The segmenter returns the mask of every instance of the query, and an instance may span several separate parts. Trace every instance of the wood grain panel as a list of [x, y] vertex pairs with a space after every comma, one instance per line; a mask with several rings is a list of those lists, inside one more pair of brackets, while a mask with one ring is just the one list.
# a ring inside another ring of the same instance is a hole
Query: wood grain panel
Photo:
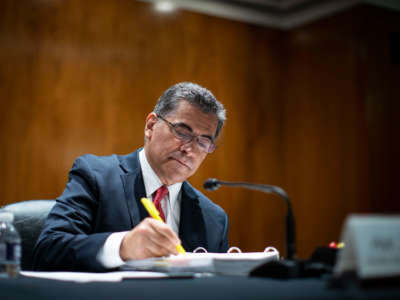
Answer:
[[[1, 157], [0, 198], [1, 204], [37, 198], [54, 198], [61, 193], [66, 183], [68, 170], [77, 156], [86, 153], [102, 155], [131, 152], [142, 145], [145, 117], [165, 89], [178, 81], [195, 81], [207, 87], [225, 104], [228, 111], [228, 121], [217, 150], [190, 181], [201, 189], [202, 181], [211, 176], [229, 180], [250, 180], [282, 182], [279, 165], [280, 148], [279, 141], [279, 104], [276, 100], [278, 92], [279, 56], [280, 32], [193, 13], [178, 11], [168, 15], [156, 13], [149, 4], [126, 0], [109, 1], [103, 0], [77, 1], [10, 1], [0, 2], [0, 56], [1, 100], [2, 106], [0, 126], [1, 138], [0, 153]], [[231, 242], [243, 248], [261, 250], [272, 241], [270, 235], [279, 240], [280, 231], [272, 230], [271, 221], [262, 212], [275, 210], [267, 201], [258, 202], [259, 195], [239, 190], [222, 189], [218, 192], [207, 194], [228, 211], [231, 222]], [[264, 156], [259, 162], [258, 155]]]
[[[341, 227], [346, 216], [351, 213], [378, 212], [395, 212], [396, 194], [394, 187], [389, 185], [393, 182], [394, 159], [398, 161], [391, 145], [398, 142], [393, 131], [398, 131], [399, 125], [394, 123], [394, 115], [389, 115], [397, 106], [399, 92], [391, 84], [396, 78], [395, 67], [389, 63], [387, 34], [392, 30], [399, 30], [398, 14], [369, 7], [361, 7], [337, 16], [293, 30], [288, 34], [286, 39], [288, 54], [287, 81], [290, 83], [286, 93], [284, 130], [285, 148], [285, 178], [289, 193], [294, 196], [294, 207], [298, 222], [298, 238], [299, 256], [307, 257], [317, 245], [327, 245], [332, 240], [339, 240]], [[389, 124], [394, 125], [389, 130]]]

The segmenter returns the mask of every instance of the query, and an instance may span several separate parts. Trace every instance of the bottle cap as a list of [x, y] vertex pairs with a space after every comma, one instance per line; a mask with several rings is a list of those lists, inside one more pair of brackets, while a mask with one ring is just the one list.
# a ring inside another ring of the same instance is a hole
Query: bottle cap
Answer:
[[14, 218], [14, 214], [12, 212], [4, 210], [0, 210], [0, 221], [6, 222], [10, 222], [9, 223], [13, 222]]

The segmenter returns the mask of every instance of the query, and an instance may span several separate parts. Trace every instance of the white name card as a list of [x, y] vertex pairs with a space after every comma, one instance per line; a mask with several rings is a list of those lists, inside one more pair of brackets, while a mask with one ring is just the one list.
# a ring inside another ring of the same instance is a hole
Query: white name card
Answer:
[[334, 271], [334, 275], [338, 275], [348, 271], [355, 271], [360, 279], [370, 279], [379, 278], [400, 276], [400, 215], [385, 216], [383, 215], [351, 215], [346, 219], [341, 238], [345, 244], [344, 248], [338, 253], [338, 259]]

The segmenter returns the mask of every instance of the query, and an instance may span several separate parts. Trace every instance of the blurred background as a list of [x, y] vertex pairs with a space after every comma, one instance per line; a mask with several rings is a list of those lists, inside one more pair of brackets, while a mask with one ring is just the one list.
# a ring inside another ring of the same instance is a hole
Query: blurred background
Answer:
[[207, 192], [201, 187], [205, 179], [213, 177], [223, 180], [256, 182], [281, 186], [291, 197], [297, 225], [298, 258], [308, 258], [316, 247], [339, 239], [344, 218], [351, 213], [400, 213], [397, 175], [399, 169], [400, 55], [399, 45], [400, 13], [398, 1], [313, 1], [307, 0], [179, 1], [163, 4], [152, 1], [114, 0], [0, 0], [0, 205], [31, 199], [55, 199], [64, 190], [69, 169], [76, 157], [89, 152], [98, 155], [127, 154], [142, 146], [145, 118], [163, 91], [173, 84], [182, 81], [192, 81], [209, 88], [226, 107], [228, 118], [216, 151], [207, 158], [197, 173], [189, 181], [226, 210], [230, 219], [230, 243], [246, 251], [261, 251], [267, 246], [275, 246], [284, 254], [286, 204], [276, 196], [224, 187], [214, 192]]

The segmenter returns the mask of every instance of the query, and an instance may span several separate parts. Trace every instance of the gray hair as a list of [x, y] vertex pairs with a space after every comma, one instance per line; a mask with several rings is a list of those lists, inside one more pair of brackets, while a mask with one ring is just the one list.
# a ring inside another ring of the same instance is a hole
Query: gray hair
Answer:
[[218, 119], [217, 129], [214, 138], [217, 138], [221, 130], [226, 119], [226, 111], [222, 103], [221, 104], [209, 90], [197, 84], [189, 82], [182, 82], [174, 85], [167, 89], [160, 97], [154, 109], [155, 113], [161, 116], [164, 116], [174, 111], [177, 104], [180, 101], [184, 100], [197, 107], [204, 113], [209, 114], [215, 114]]

